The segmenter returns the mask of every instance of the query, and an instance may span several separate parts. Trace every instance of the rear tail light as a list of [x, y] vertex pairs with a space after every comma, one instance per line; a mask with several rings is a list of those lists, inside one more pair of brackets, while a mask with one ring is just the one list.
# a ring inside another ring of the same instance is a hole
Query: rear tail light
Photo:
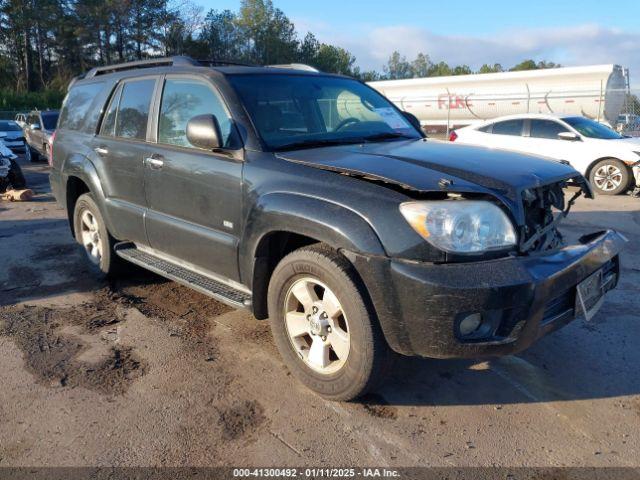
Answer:
[[449, 135], [449, 141], [454, 142], [458, 137], [457, 133], [455, 131], [451, 131]]
[[48, 162], [49, 166], [53, 166], [53, 158], [54, 142], [56, 134], [55, 130], [51, 136], [49, 142]]

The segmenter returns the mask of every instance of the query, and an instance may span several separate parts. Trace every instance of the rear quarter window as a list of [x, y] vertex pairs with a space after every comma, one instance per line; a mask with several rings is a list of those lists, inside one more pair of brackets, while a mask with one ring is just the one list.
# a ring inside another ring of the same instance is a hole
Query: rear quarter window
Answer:
[[100, 112], [100, 108], [96, 107], [92, 108], [93, 103], [104, 89], [104, 82], [93, 82], [95, 83], [75, 85], [69, 92], [63, 104], [58, 124], [58, 128], [73, 130], [87, 131], [87, 132], [95, 130]]

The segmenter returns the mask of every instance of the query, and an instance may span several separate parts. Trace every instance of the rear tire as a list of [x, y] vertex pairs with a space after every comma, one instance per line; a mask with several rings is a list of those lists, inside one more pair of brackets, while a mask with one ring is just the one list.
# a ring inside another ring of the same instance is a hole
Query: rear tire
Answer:
[[91, 193], [86, 193], [78, 197], [75, 205], [73, 218], [74, 232], [77, 241], [84, 249], [90, 264], [96, 273], [105, 276], [112, 276], [120, 272], [124, 261], [114, 252], [115, 239], [108, 232], [101, 213]]
[[376, 386], [383, 378], [393, 357], [373, 312], [365, 300], [351, 264], [336, 251], [322, 243], [294, 251], [281, 260], [274, 271], [269, 284], [268, 303], [271, 327], [275, 342], [284, 361], [295, 376], [310, 389], [327, 399], [345, 401], [361, 396]]
[[617, 195], [626, 191], [630, 188], [632, 176], [627, 166], [619, 160], [611, 158], [601, 160], [594, 165], [589, 174], [589, 180], [595, 192], [602, 195]]

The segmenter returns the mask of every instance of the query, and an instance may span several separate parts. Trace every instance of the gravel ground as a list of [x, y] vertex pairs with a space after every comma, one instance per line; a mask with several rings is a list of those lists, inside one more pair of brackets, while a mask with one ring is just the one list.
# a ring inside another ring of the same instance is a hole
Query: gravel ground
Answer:
[[631, 239], [623, 256], [622, 280], [591, 324], [578, 321], [543, 339], [522, 355], [481, 362], [402, 359], [393, 378], [381, 390], [357, 403], [331, 403], [318, 398], [293, 379], [279, 359], [267, 324], [176, 284], [135, 269], [123, 279], [112, 283], [97, 281], [87, 269], [82, 253], [72, 240], [64, 212], [57, 207], [49, 192], [45, 165], [24, 165], [29, 181], [38, 195], [30, 202], [0, 205], [0, 466], [394, 466], [640, 466], [640, 351], [637, 347], [640, 269], [640, 199], [623, 196], [579, 201], [566, 224], [574, 235], [612, 226]]

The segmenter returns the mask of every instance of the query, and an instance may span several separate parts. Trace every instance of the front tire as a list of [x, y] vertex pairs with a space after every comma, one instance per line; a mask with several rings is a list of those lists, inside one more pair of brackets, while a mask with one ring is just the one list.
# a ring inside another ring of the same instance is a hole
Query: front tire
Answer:
[[29, 162], [34, 163], [38, 162], [40, 160], [40, 156], [38, 152], [31, 147], [27, 145], [27, 151], [25, 154]]
[[114, 250], [115, 240], [108, 231], [101, 213], [95, 201], [89, 192], [78, 197], [74, 209], [73, 223], [76, 240], [82, 246], [93, 269], [98, 273], [105, 276], [110, 276], [120, 272], [122, 261], [116, 254]]
[[319, 244], [297, 250], [286, 256], [278, 265], [274, 271], [269, 285], [268, 302], [271, 327], [275, 342], [290, 371], [304, 384], [313, 391], [330, 400], [350, 400], [362, 395], [373, 388], [382, 378], [392, 358], [392, 353], [387, 345], [374, 314], [364, 298], [350, 263], [336, 251], [323, 244]]
[[596, 163], [590, 171], [589, 180], [593, 188], [598, 194], [607, 195], [616, 195], [624, 192], [629, 189], [632, 176], [627, 166], [617, 159], [603, 159]]

